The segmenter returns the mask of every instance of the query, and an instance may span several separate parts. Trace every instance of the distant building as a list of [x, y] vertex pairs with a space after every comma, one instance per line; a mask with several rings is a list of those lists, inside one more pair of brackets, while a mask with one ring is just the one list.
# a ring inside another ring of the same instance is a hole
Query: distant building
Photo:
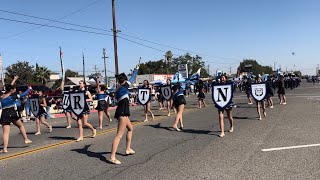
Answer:
[[50, 81], [55, 81], [59, 79], [60, 79], [60, 73], [50, 72]]

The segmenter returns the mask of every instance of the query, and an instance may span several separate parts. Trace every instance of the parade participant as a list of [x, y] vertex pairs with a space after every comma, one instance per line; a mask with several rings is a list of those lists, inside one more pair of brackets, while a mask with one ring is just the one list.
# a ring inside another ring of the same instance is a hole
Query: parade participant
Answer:
[[36, 117], [36, 124], [37, 132], [35, 134], [36, 136], [41, 134], [40, 121], [41, 123], [41, 124], [45, 125], [49, 130], [49, 132], [52, 132], [52, 126], [51, 126], [45, 121], [45, 117], [47, 114], [45, 108], [47, 107], [46, 100], [45, 95], [44, 97], [43, 90], [42, 92], [41, 90], [37, 92], [37, 95], [39, 96], [35, 96], [39, 98], [39, 111], [37, 116]]
[[281, 104], [285, 105], [286, 103], [285, 91], [284, 82], [284, 77], [285, 76], [281, 75], [279, 81], [278, 79], [278, 84], [277, 88], [278, 86], [278, 91], [277, 91], [280, 102], [280, 104]]
[[110, 97], [108, 95], [108, 91], [106, 90], [106, 86], [100, 86], [99, 79], [98, 77], [97, 82], [97, 86], [98, 94], [96, 95], [97, 97], [98, 103], [96, 108], [94, 109], [98, 110], [99, 120], [99, 129], [102, 129], [103, 117], [103, 111], [106, 114], [110, 122], [112, 121], [112, 119], [108, 110], [110, 102]]
[[93, 100], [90, 92], [86, 90], [86, 85], [85, 81], [81, 80], [80, 79], [79, 84], [80, 88], [79, 91], [85, 91], [85, 95], [86, 101], [84, 108], [84, 111], [82, 115], [81, 116], [77, 116], [77, 120], [79, 131], [79, 138], [75, 141], [78, 142], [83, 140], [83, 125], [92, 130], [92, 136], [90, 137], [94, 138], [96, 135], [96, 129], [89, 123], [88, 122], [88, 116], [90, 113], [90, 111], [88, 103], [92, 102]]
[[123, 73], [120, 73], [122, 74], [116, 76], [117, 79], [119, 83], [119, 86], [116, 91], [116, 98], [118, 102], [118, 105], [114, 117], [118, 119], [118, 123], [117, 134], [113, 142], [109, 162], [118, 165], [122, 163], [115, 157], [119, 143], [124, 133], [126, 128], [127, 128], [126, 143], [126, 150], [125, 154], [127, 155], [131, 155], [135, 153], [136, 152], [131, 149], [131, 143], [133, 131], [133, 127], [131, 123], [129, 118], [130, 114], [129, 105], [129, 92], [128, 87], [132, 84], [138, 73], [139, 66], [138, 64], [135, 71], [128, 82], [127, 76]]
[[[12, 123], [17, 127], [18, 127], [24, 139], [25, 144], [33, 143], [32, 142], [32, 141], [28, 139], [24, 126], [19, 118], [19, 117], [15, 108], [15, 99], [27, 96], [31, 88], [30, 86], [25, 92], [20, 95], [15, 95], [16, 89], [16, 87], [12, 85], [7, 85], [5, 89], [5, 93], [1, 95], [0, 99], [2, 108], [2, 112], [0, 120], [0, 124], [2, 125], [3, 133], [3, 148], [0, 152], [1, 153], [6, 153], [8, 152], [8, 148], [10, 129], [10, 123]], [[15, 82], [18, 78], [18, 76], [15, 76], [12, 84], [16, 83]]]
[[47, 114], [46, 119], [51, 119], [51, 111], [50, 113], [51, 109], [52, 103], [54, 99], [52, 98], [54, 97], [50, 97], [46, 95], [45, 94], [46, 101], [46, 105], [48, 105], [44, 108], [46, 108], [46, 112]]
[[202, 103], [204, 108], [205, 106], [206, 108], [206, 104], [204, 100], [205, 99], [204, 88], [201, 80], [199, 81], [201, 81], [199, 85], [199, 93], [197, 97], [198, 97], [198, 108], [202, 108]]
[[252, 101], [250, 91], [251, 91], [250, 86], [251, 88], [251, 79], [245, 79], [245, 91], [248, 99], [248, 103], [249, 105], [253, 104]]
[[[174, 94], [173, 97], [173, 104], [175, 108], [177, 111], [177, 113], [174, 124], [173, 123], [173, 127], [176, 131], [180, 131], [183, 130], [183, 115], [184, 107], [186, 103], [186, 100], [185, 100], [183, 91], [180, 86], [181, 85], [176, 85], [174, 86], [173, 86], [172, 90]], [[178, 123], [180, 123], [180, 130], [178, 127]]]
[[29, 97], [31, 97], [31, 94], [28, 94], [26, 98], [25, 106], [26, 118], [27, 122], [30, 122], [31, 113], [30, 108], [31, 107], [30, 104]]
[[[171, 109], [174, 109], [174, 113], [176, 113], [176, 109], [173, 108], [173, 93], [172, 96], [168, 101], [167, 99], [167, 105], [168, 115], [166, 116], [170, 116], [171, 114]], [[168, 78], [166, 82], [168, 83], [165, 85], [170, 85], [172, 87], [174, 86], [171, 84], [171, 80], [169, 79]]]
[[163, 101], [164, 103], [164, 98], [160, 88], [158, 88], [157, 93], [157, 97], [159, 104], [160, 107], [159, 110], [163, 110], [164, 109], [164, 105]]
[[[263, 112], [264, 117], [266, 117], [266, 108], [265, 99], [263, 99], [263, 100], [259, 102], [259, 101], [256, 100], [257, 110], [258, 116], [259, 116], [258, 120], [262, 120], [260, 107], [261, 107], [262, 104]], [[261, 77], [258, 77], [257, 79], [257, 83], [261, 83], [262, 81]]]
[[[71, 108], [70, 104], [65, 110], [64, 108], [64, 112], [67, 119], [67, 124], [68, 124], [66, 128], [69, 129], [71, 128], [71, 119], [77, 120], [77, 119], [71, 109]], [[72, 85], [69, 90], [69, 93], [74, 91]], [[68, 93], [68, 91], [65, 91], [65, 93]], [[66, 101], [64, 98], [62, 101]], [[65, 102], [62, 102], [63, 105]]]
[[[147, 122], [148, 120], [148, 111], [151, 115], [153, 120], [154, 120], [154, 115], [151, 110], [150, 108], [151, 104], [150, 106], [150, 100], [145, 106], [144, 104], [144, 108], [145, 120], [142, 122]], [[150, 88], [150, 86], [148, 80], [144, 80], [143, 83], [142, 88]]]
[[[234, 124], [232, 111], [233, 103], [229, 103], [231, 104], [229, 105], [224, 109], [220, 109], [220, 108], [216, 106], [218, 109], [219, 117], [219, 121], [221, 133], [219, 136], [219, 137], [223, 138], [225, 136], [224, 129], [224, 111], [225, 109], [229, 120], [230, 126], [229, 132], [233, 132], [234, 130]], [[227, 79], [226, 75], [223, 75], [222, 74], [221, 79], [219, 84], [226, 84], [227, 80]]]
[[270, 77], [269, 76], [266, 82], [266, 90], [267, 94], [266, 95], [268, 103], [268, 105], [270, 108], [274, 108], [273, 103], [272, 96], [273, 98], [274, 94], [272, 86], [272, 81]]

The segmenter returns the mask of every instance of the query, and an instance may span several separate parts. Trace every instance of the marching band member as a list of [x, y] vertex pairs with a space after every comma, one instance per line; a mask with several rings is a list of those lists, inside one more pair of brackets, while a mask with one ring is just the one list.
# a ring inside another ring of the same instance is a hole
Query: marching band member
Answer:
[[[266, 117], [266, 105], [265, 100], [264, 98], [261, 102], [257, 101], [256, 101], [258, 116], [259, 116], [258, 120], [262, 120], [260, 108], [262, 104], [263, 112], [264, 117]], [[257, 79], [257, 83], [261, 83], [262, 81], [261, 77], [258, 77]]]
[[[171, 97], [168, 101], [167, 99], [167, 105], [168, 115], [166, 116], [170, 116], [171, 114], [171, 109], [174, 109], [175, 114], [176, 113], [176, 109], [173, 108], [173, 93]], [[167, 84], [165, 85], [170, 85], [172, 89], [173, 85], [171, 84], [171, 80], [169, 79], [167, 79]]]
[[199, 104], [198, 108], [202, 108], [202, 103], [204, 108], [205, 106], [206, 108], [206, 104], [204, 100], [205, 99], [204, 88], [203, 82], [200, 80], [199, 83], [199, 93], [197, 97], [198, 97], [198, 106]]
[[285, 76], [281, 75], [279, 80], [278, 81], [278, 87], [277, 85], [278, 89], [278, 96], [280, 100], [280, 104], [281, 104], [285, 105], [286, 103], [285, 91], [284, 82], [284, 77]]
[[90, 109], [88, 103], [93, 101], [92, 98], [91, 93], [85, 89], [86, 85], [85, 81], [81, 80], [79, 81], [80, 91], [85, 91], [85, 96], [86, 102], [84, 107], [84, 111], [82, 115], [78, 116], [77, 115], [77, 120], [79, 131], [79, 138], [75, 141], [78, 142], [83, 140], [83, 125], [92, 130], [92, 136], [90, 137], [94, 138], [96, 135], [96, 129], [89, 123], [88, 122], [88, 116], [90, 113]]
[[272, 87], [272, 81], [270, 77], [269, 76], [266, 82], [266, 87], [267, 91], [265, 92], [267, 92], [266, 97], [267, 95], [267, 101], [270, 108], [274, 108], [273, 103], [272, 96], [273, 98], [274, 94]]
[[[148, 120], [148, 111], [151, 115], [153, 120], [154, 120], [154, 115], [151, 110], [150, 107], [150, 100], [145, 106], [144, 104], [145, 119], [143, 122], [147, 122]], [[143, 83], [142, 88], [150, 88], [150, 86], [148, 80], [144, 80]]]
[[136, 69], [129, 81], [127, 77], [124, 73], [120, 73], [122, 74], [116, 76], [120, 86], [117, 88], [116, 93], [116, 98], [118, 102], [118, 105], [115, 114], [115, 118], [119, 119], [118, 120], [118, 123], [117, 134], [113, 142], [109, 162], [118, 165], [122, 163], [115, 157], [119, 143], [123, 135], [126, 128], [127, 128], [126, 143], [126, 155], [132, 155], [136, 152], [135, 151], [131, 149], [131, 143], [133, 131], [133, 127], [131, 123], [129, 118], [130, 114], [129, 105], [129, 92], [128, 88], [133, 82], [138, 73], [139, 65], [137, 65]]
[[[183, 116], [184, 107], [186, 103], [186, 101], [184, 97], [183, 89], [181, 89], [180, 85], [175, 85], [174, 87], [173, 85], [172, 91], [174, 92], [173, 99], [173, 104], [175, 108], [177, 111], [177, 113], [173, 127], [176, 131], [180, 131], [181, 128], [182, 130], [183, 128], [183, 119], [182, 114]], [[180, 129], [178, 128], [178, 123], [180, 123], [180, 128]]]
[[37, 116], [36, 117], [36, 122], [37, 132], [35, 134], [36, 136], [41, 134], [40, 121], [41, 123], [41, 124], [46, 125], [49, 130], [49, 132], [52, 132], [52, 126], [51, 126], [45, 121], [45, 117], [47, 114], [45, 110], [46, 106], [47, 106], [46, 103], [46, 99], [43, 93], [43, 91], [39, 90], [37, 93], [38, 96], [35, 96], [39, 98], [39, 111]]
[[[234, 130], [234, 124], [232, 110], [233, 105], [232, 102], [229, 106], [224, 109], [221, 109], [216, 106], [218, 109], [219, 117], [219, 121], [221, 133], [219, 136], [219, 137], [223, 138], [225, 136], [224, 129], [224, 110], [226, 110], [230, 125], [230, 127], [229, 132], [233, 132]], [[220, 84], [225, 84], [227, 81], [226, 75], [222, 75], [221, 77], [221, 81]]]
[[16, 90], [16, 86], [13, 86], [14, 82], [18, 79], [18, 76], [15, 76], [13, 81], [11, 84], [13, 85], [10, 85], [6, 86], [6, 90], [5, 92], [0, 98], [2, 108], [2, 112], [0, 120], [0, 124], [2, 125], [3, 133], [3, 148], [0, 152], [1, 153], [6, 153], [8, 152], [7, 148], [8, 148], [10, 129], [10, 123], [12, 123], [17, 127], [19, 128], [22, 135], [24, 139], [25, 144], [33, 143], [32, 142], [32, 141], [28, 139], [25, 128], [20, 119], [15, 108], [15, 99], [27, 96], [31, 88], [31, 87], [22, 94], [20, 95], [15, 94]]
[[102, 129], [103, 115], [103, 111], [106, 114], [110, 122], [112, 121], [112, 119], [108, 110], [110, 101], [110, 97], [108, 96], [108, 92], [106, 88], [106, 86], [100, 86], [99, 79], [98, 77], [97, 79], [97, 88], [98, 92], [96, 96], [97, 96], [98, 103], [96, 108], [94, 109], [98, 110], [99, 120], [99, 129]]

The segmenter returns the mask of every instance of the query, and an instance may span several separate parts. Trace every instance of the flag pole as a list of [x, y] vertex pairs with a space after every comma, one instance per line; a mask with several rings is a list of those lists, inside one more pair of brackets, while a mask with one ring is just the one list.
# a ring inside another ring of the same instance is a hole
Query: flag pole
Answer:
[[63, 55], [61, 47], [59, 47], [60, 49], [60, 61], [61, 65], [62, 79], [61, 86], [61, 90], [64, 91], [65, 76], [64, 74], [63, 61], [62, 57]]

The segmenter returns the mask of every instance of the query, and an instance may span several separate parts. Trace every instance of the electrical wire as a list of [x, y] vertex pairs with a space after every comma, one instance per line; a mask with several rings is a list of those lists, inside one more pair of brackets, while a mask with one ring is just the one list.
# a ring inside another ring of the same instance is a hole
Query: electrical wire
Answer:
[[[73, 12], [62, 17], [57, 19], [58, 20], [51, 20], [53, 23], [53, 21], [57, 21], [65, 18], [75, 14], [94, 5], [103, 0], [98, 0], [96, 1], [95, 1]], [[7, 39], [13, 37], [29, 32], [46, 26], [42, 25], [39, 25], [41, 26], [34, 28], [15, 34], [7, 37], [1, 38], [3, 39]], [[0, 10], [2, 12], [4, 12], [18, 15], [22, 15], [27, 17], [31, 17], [40, 19], [44, 19], [46, 18], [42, 18], [34, 16], [27, 15], [19, 13], [18, 13], [4, 10]], [[49, 24], [45, 24], [48, 25], [52, 23], [47, 23]]]
[[[209, 55], [193, 51], [183, 49], [172, 46], [167, 45], [152, 41], [141, 38], [126, 34], [122, 32], [117, 33], [127, 37], [138, 40], [157, 45], [185, 52], [190, 53], [192, 53], [208, 57], [211, 57], [217, 59], [221, 59], [226, 60], [239, 62], [239, 59], [230, 58], [214, 56]], [[66, 16], [63, 17], [58, 20], [54, 20], [46, 18], [19, 13], [0, 9], [0, 13], [1, 12], [18, 15], [26, 17], [29, 17], [48, 21], [58, 23], [79, 27], [96, 30], [107, 32], [113, 32], [112, 30], [108, 30], [100, 28], [93, 27], [71, 23], [60, 21], [59, 20], [66, 17]], [[118, 37], [137, 44], [156, 50], [163, 52], [167, 52], [166, 51], [155, 48], [151, 46], [145, 45], [141, 43], [137, 43], [136, 41], [129, 40], [126, 38], [119, 36]], [[102, 0], [98, 0], [89, 5], [88, 7], [95, 4]], [[41, 26], [33, 29], [32, 30], [51, 24], [49, 23], [45, 25], [39, 25]], [[213, 63], [228, 64], [233, 64], [231, 63], [227, 63], [215, 62]], [[78, 12], [82, 10], [78, 10], [73, 13], [70, 14], [73, 14]], [[7, 38], [15, 36], [14, 34], [13, 36], [12, 36], [7, 37]], [[19, 33], [15, 35], [17, 35], [21, 34], [23, 33]], [[29, 31], [24, 31], [27, 32]]]

